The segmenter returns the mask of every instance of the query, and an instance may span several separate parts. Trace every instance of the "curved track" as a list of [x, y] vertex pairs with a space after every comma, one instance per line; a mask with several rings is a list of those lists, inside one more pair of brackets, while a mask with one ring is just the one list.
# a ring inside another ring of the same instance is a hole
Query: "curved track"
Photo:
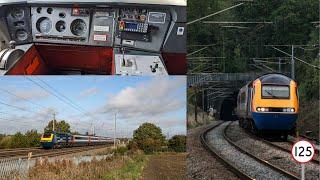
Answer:
[[206, 137], [208, 133], [209, 132], [215, 128], [223, 124], [224, 123], [220, 123], [216, 125], [205, 130], [205, 132], [200, 135], [200, 140], [205, 149], [209, 152], [219, 160], [226, 166], [236, 175], [240, 178], [243, 179], [249, 180], [253, 180], [255, 179], [249, 176], [245, 173], [240, 170], [236, 167], [230, 161], [219, 155], [219, 153], [214, 150], [207, 142]]
[[225, 122], [209, 128], [200, 136], [201, 141], [203, 145], [211, 154], [215, 156], [219, 159], [232, 171], [238, 176], [243, 179], [300, 179], [285, 170], [279, 168], [257, 157], [249, 152], [244, 151], [243, 149], [234, 143], [227, 137], [225, 133], [230, 124]]

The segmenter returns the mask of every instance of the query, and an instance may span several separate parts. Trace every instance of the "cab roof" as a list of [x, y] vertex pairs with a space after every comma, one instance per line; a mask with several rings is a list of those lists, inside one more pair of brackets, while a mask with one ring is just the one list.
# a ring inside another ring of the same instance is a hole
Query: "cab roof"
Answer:
[[284, 75], [280, 74], [267, 74], [259, 78], [262, 84], [277, 84], [286, 85], [290, 85], [290, 83], [292, 80], [292, 79]]

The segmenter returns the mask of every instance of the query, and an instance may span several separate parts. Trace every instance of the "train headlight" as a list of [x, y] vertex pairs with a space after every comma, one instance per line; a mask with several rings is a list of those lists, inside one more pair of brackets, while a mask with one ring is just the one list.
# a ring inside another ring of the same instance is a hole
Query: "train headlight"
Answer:
[[283, 112], [287, 112], [287, 108], [285, 108], [284, 107]]
[[257, 111], [261, 111], [261, 108], [259, 107], [258, 106]]
[[295, 112], [295, 109], [294, 108], [290, 108], [290, 112]]
[[265, 110], [265, 108], [261, 108], [261, 111], [264, 112]]

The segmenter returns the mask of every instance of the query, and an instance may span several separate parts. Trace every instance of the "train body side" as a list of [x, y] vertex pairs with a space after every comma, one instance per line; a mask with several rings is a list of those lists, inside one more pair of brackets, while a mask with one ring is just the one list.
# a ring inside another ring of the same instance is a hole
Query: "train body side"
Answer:
[[98, 145], [102, 145], [110, 143], [113, 143], [113, 139], [105, 137], [92, 136], [82, 135], [75, 135], [59, 133], [44, 133], [41, 138], [40, 142], [43, 148], [48, 149], [60, 148], [69, 147], [91, 146]]
[[[255, 128], [258, 130], [275, 131], [289, 131], [293, 129], [298, 116], [299, 106], [297, 88], [296, 82], [289, 78], [282, 75], [276, 74], [271, 74], [261, 77], [254, 81], [248, 84], [240, 90], [238, 97], [237, 110], [238, 117], [245, 122], [253, 123]], [[281, 97], [271, 94], [277, 92]]]

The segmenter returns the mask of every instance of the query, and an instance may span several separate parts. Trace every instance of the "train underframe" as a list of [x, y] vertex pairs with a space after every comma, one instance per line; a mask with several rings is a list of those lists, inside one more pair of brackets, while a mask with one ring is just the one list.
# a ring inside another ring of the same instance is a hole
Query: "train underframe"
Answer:
[[239, 126], [243, 128], [260, 137], [267, 138], [279, 138], [285, 141], [287, 141], [289, 135], [295, 136], [296, 134], [296, 123], [294, 123], [290, 129], [259, 129], [256, 125], [255, 121], [251, 118], [240, 118], [239, 121]]

